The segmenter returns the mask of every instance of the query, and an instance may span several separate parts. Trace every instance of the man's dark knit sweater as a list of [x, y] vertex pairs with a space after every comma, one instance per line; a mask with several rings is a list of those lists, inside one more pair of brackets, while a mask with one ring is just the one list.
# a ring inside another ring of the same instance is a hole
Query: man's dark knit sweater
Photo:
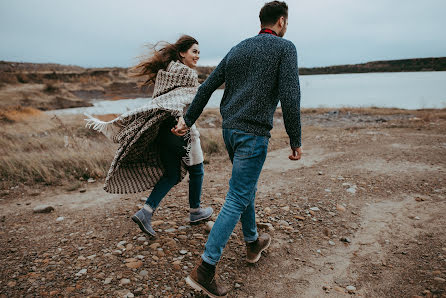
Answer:
[[191, 127], [203, 110], [213, 92], [225, 82], [224, 94], [220, 106], [220, 111], [223, 119], [222, 128], [236, 129], [262, 136], [270, 136], [270, 131], [273, 126], [273, 115], [280, 100], [286, 131], [289, 136], [291, 147], [301, 147], [300, 98], [300, 89], [298, 73], [297, 56], [296, 48], [291, 41], [269, 34], [260, 34], [243, 41], [231, 49], [208, 78], [200, 87], [184, 118], [186, 125]]

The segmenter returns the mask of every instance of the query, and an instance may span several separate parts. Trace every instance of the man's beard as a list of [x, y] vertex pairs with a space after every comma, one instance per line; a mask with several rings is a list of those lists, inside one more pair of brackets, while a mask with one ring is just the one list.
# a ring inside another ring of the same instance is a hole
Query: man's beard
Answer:
[[281, 31], [278, 32], [278, 36], [281, 37], [283, 37], [284, 36], [286, 31], [286, 27], [283, 27]]

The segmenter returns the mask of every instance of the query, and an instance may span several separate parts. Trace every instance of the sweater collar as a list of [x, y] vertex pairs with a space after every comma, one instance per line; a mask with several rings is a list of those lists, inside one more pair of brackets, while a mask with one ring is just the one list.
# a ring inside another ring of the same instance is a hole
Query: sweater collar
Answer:
[[266, 28], [262, 28], [259, 33], [260, 34], [271, 34], [277, 36], [278, 36], [276, 32], [270, 29]]

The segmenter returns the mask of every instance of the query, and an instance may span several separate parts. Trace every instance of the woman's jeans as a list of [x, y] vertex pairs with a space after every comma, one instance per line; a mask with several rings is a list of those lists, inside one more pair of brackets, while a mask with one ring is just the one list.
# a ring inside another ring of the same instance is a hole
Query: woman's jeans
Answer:
[[[161, 201], [174, 185], [176, 185], [180, 180], [181, 161], [186, 154], [184, 147], [186, 143], [182, 137], [175, 136], [170, 130], [172, 124], [168, 122], [161, 126], [158, 140], [160, 143], [161, 148], [160, 153], [161, 160], [164, 166], [165, 170], [164, 174], [154, 187], [149, 197], [147, 198], [146, 203], [154, 210], [157, 208]], [[204, 174], [204, 170], [203, 163], [187, 167], [189, 174], [189, 202], [190, 208], [199, 208]]]
[[266, 157], [269, 138], [265, 136], [259, 136], [234, 129], [223, 129], [223, 136], [228, 153], [232, 163], [233, 163], [232, 176], [229, 182], [229, 190], [224, 204], [209, 235], [202, 258], [207, 263], [214, 265], [219, 261], [223, 250], [238, 221], [241, 221], [244, 240], [248, 242], [255, 241], [258, 237], [257, 229], [255, 219], [255, 195], [257, 188], [257, 182]]

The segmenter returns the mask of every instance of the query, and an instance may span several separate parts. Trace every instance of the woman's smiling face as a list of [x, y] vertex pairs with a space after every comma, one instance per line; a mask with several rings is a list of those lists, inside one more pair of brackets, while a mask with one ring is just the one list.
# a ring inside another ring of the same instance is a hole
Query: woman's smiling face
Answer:
[[199, 56], [200, 53], [199, 46], [198, 44], [193, 44], [188, 50], [187, 52], [181, 52], [180, 55], [182, 57], [182, 61], [181, 62], [191, 68], [195, 68], [200, 57]]

